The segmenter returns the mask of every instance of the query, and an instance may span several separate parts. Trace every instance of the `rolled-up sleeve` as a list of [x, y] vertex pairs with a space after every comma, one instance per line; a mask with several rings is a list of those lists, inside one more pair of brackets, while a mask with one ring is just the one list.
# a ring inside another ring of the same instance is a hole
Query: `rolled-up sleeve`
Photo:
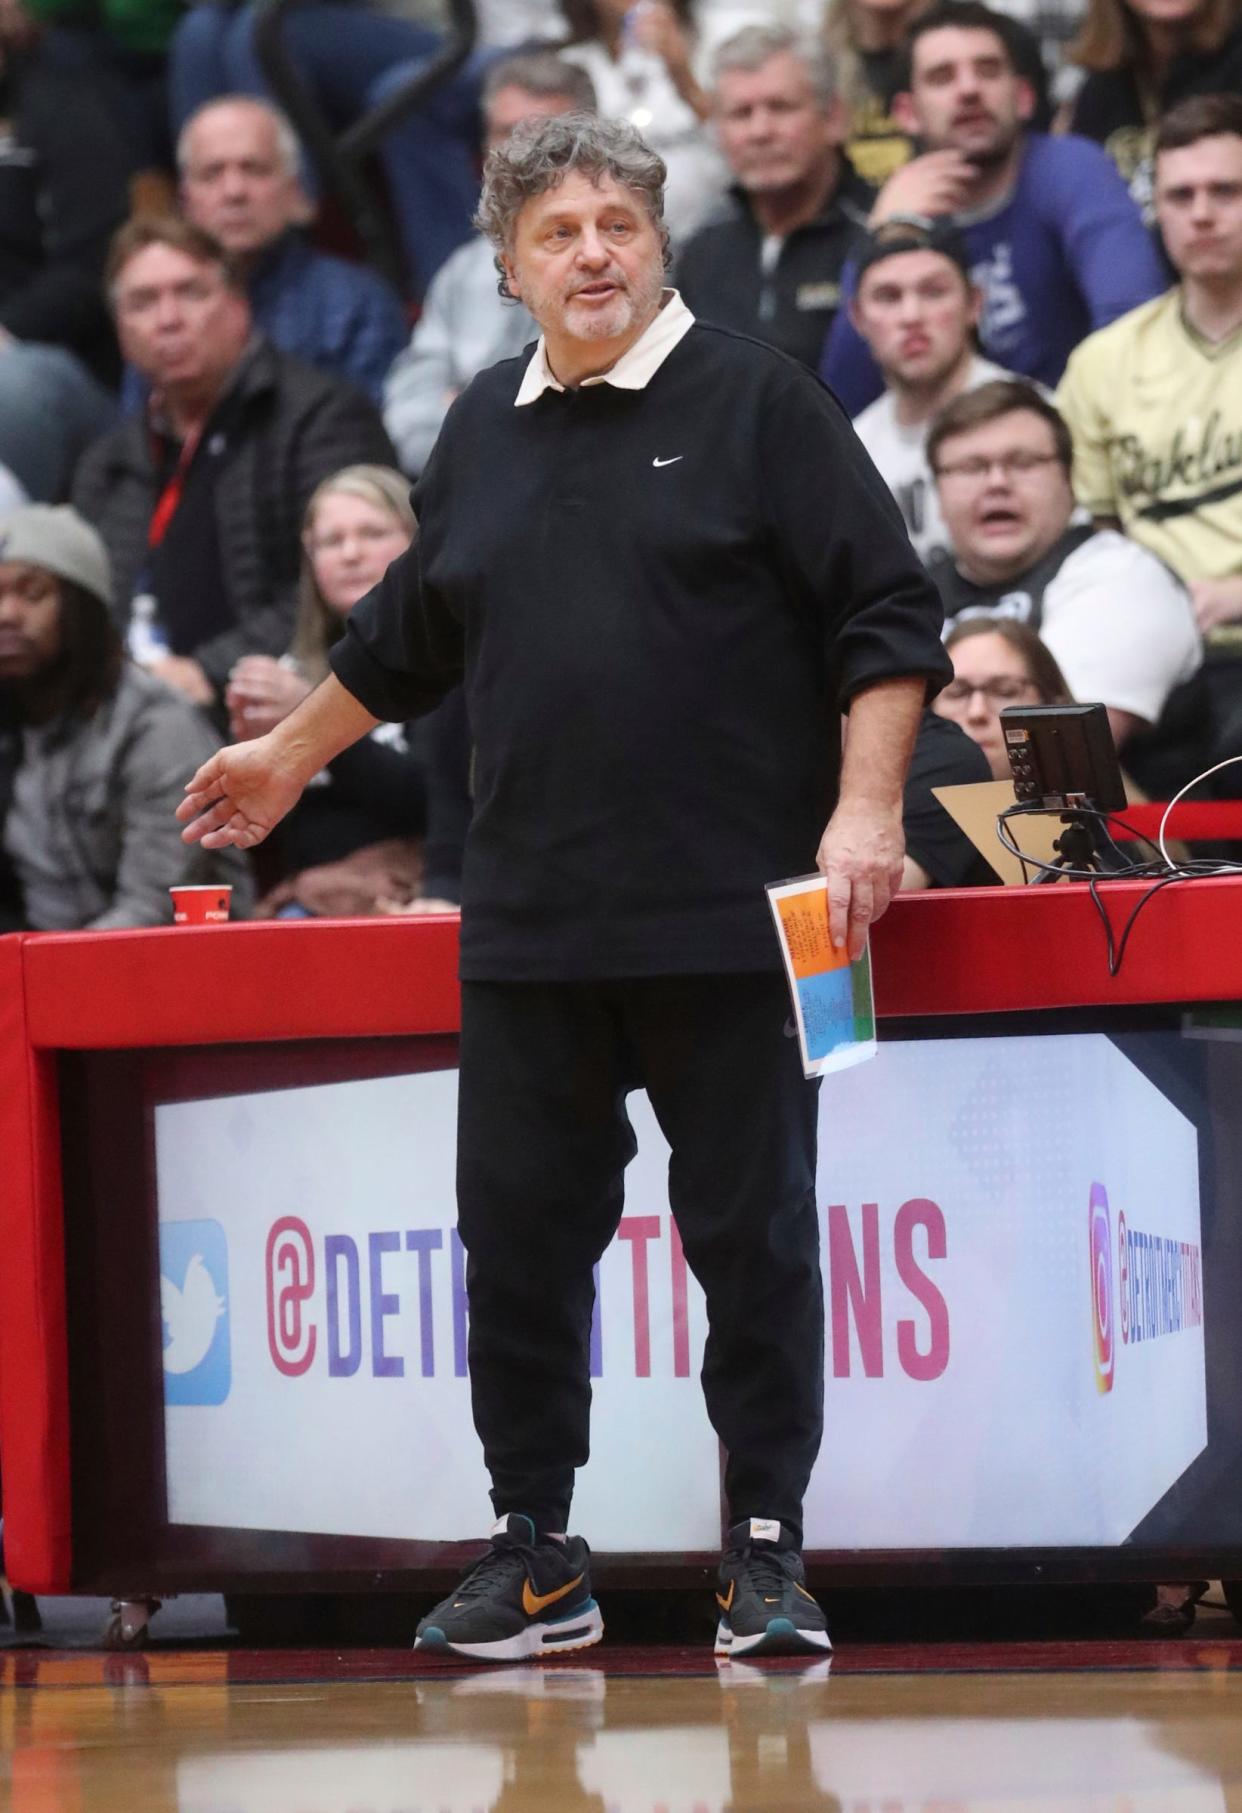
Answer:
[[842, 710], [855, 694], [886, 679], [922, 675], [929, 702], [953, 674], [942, 644], [943, 613], [939, 597], [912, 547], [896, 504], [833, 396], [814, 380], [791, 368], [775, 384], [762, 415], [758, 453], [765, 512], [793, 594], [815, 616], [825, 652], [833, 667]]
[[[336, 677], [374, 717], [391, 721], [406, 721], [429, 713], [463, 677], [464, 637], [461, 624], [424, 578], [421, 531], [404, 554], [391, 564], [380, 583], [349, 612], [345, 634], [331, 651], [330, 661]], [[437, 503], [425, 479], [413, 492], [413, 506], [420, 524]]]

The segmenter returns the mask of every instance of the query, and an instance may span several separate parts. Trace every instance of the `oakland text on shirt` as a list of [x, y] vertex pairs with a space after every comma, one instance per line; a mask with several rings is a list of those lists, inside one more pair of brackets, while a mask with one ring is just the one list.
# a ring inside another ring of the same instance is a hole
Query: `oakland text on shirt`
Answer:
[[1117, 436], [1112, 445], [1112, 460], [1120, 493], [1129, 500], [1150, 500], [1136, 503], [1137, 516], [1156, 521], [1172, 516], [1190, 514], [1209, 503], [1219, 502], [1242, 491], [1242, 427], [1231, 429], [1223, 423], [1220, 410], [1212, 410], [1205, 420], [1193, 416], [1179, 423], [1170, 436], [1153, 445], [1134, 433]]

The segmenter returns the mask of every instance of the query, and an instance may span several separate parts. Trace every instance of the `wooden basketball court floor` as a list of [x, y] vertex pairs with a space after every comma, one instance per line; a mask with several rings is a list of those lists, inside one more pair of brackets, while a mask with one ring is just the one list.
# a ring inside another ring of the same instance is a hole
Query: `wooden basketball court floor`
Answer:
[[822, 1810], [842, 1813], [1209, 1813], [1242, 1808], [1242, 1633], [1225, 1611], [1202, 1613], [1193, 1633], [1177, 1641], [844, 1643], [830, 1662], [719, 1663], [707, 1648], [603, 1646], [553, 1664], [484, 1669], [417, 1658], [408, 1649], [256, 1650], [205, 1639], [155, 1638], [148, 1651], [109, 1654], [50, 1635], [0, 1640], [0, 1807], [7, 1813], [503, 1813], [722, 1813], [727, 1809]]

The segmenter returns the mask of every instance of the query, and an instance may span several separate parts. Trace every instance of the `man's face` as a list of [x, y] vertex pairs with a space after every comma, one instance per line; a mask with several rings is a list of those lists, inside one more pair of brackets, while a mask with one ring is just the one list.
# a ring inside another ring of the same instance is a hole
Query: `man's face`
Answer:
[[523, 301], [551, 344], [568, 339], [602, 344], [623, 340], [656, 311], [664, 281], [661, 239], [641, 195], [608, 177], [597, 186], [582, 171], [569, 171], [560, 184], [529, 200], [518, 214], [512, 247], [503, 256], [510, 291]]
[[485, 147], [489, 152], [505, 145], [517, 127], [527, 120], [555, 117], [571, 111], [574, 104], [567, 95], [537, 95], [519, 86], [505, 85], [492, 95], [485, 108]]
[[297, 175], [286, 168], [281, 157], [275, 123], [265, 109], [243, 101], [220, 102], [196, 120], [190, 132], [181, 184], [183, 210], [189, 219], [213, 235], [226, 249], [238, 254], [251, 254], [278, 238], [290, 225], [307, 217], [307, 205]]
[[982, 28], [946, 27], [929, 31], [914, 42], [910, 94], [897, 97], [894, 110], [901, 124], [919, 138], [927, 150], [955, 149], [982, 167], [1001, 161], [1010, 152], [1022, 126], [1032, 114], [1035, 99], [1028, 83], [1014, 73], [1006, 47], [993, 31]]
[[1205, 280], [1242, 278], [1242, 137], [1222, 133], [1180, 149], [1161, 152], [1156, 162], [1156, 214], [1169, 257], [1181, 275]]
[[41, 568], [18, 562], [0, 562], [0, 685], [24, 682], [46, 671], [56, 660], [62, 648], [61, 603], [58, 580]]
[[978, 321], [982, 298], [953, 260], [939, 251], [915, 249], [887, 256], [864, 272], [853, 307], [853, 322], [868, 343], [889, 384], [915, 388], [936, 386], [970, 353], [972, 331]]
[[1051, 425], [1030, 410], [1020, 409], [944, 440], [936, 452], [938, 495], [957, 561], [970, 578], [988, 584], [1018, 577], [1043, 556], [1068, 526], [1075, 505], [1068, 475], [1057, 457]]
[[819, 175], [843, 136], [842, 113], [837, 102], [826, 108], [815, 96], [805, 64], [790, 51], [772, 56], [755, 71], [731, 70], [720, 74], [715, 97], [715, 116], [720, 142], [737, 182], [749, 193], [761, 194], [795, 187]]
[[250, 315], [247, 300], [229, 287], [219, 266], [201, 262], [170, 246], [154, 243], [127, 261], [116, 280], [113, 296], [122, 354], [158, 389], [173, 386], [193, 388], [207, 386], [230, 373], [240, 358], [250, 334]]

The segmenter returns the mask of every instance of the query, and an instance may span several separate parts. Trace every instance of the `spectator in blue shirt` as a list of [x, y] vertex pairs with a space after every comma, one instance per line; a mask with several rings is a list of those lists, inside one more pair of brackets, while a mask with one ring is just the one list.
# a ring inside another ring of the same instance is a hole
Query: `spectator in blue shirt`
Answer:
[[311, 211], [299, 179], [299, 146], [290, 124], [276, 108], [262, 99], [233, 95], [205, 104], [186, 124], [177, 143], [182, 202], [185, 215], [224, 246], [244, 269], [255, 326], [280, 350], [353, 383], [379, 404], [387, 371], [408, 337], [400, 299], [379, 276], [366, 268], [312, 249], [299, 232]]
[[[979, 343], [988, 359], [1049, 386], [1055, 385], [1074, 346], [1089, 333], [1162, 292], [1168, 282], [1154, 244], [1113, 163], [1099, 147], [1074, 137], [1055, 138], [1028, 130], [1035, 94], [1015, 69], [1008, 21], [975, 0], [940, 0], [910, 28], [908, 86], [894, 101], [894, 113], [918, 139], [923, 153], [892, 175], [878, 197], [871, 222], [952, 220], [964, 237], [974, 280], [985, 296]], [[821, 372], [853, 415], [882, 393], [882, 378], [843, 309], [827, 341]]]

